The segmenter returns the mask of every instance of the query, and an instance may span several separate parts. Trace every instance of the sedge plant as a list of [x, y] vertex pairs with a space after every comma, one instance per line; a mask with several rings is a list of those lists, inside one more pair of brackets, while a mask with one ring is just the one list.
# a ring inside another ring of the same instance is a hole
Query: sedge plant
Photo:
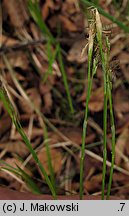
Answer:
[[111, 70], [109, 64], [110, 46], [110, 44], [107, 36], [105, 41], [106, 45], [106, 49], [107, 50], [103, 51], [103, 47], [102, 28], [102, 24], [100, 18], [100, 16], [96, 8], [96, 23], [97, 39], [99, 46], [100, 55], [102, 67], [104, 84], [104, 103], [103, 122], [103, 164], [102, 183], [102, 199], [104, 199], [105, 181], [106, 169], [107, 151], [107, 104], [109, 100], [110, 118], [111, 129], [112, 139], [112, 148], [111, 152], [112, 156], [111, 167], [109, 180], [107, 192], [107, 199], [109, 199], [111, 188], [112, 180], [113, 176], [113, 172], [115, 156], [115, 127], [113, 110], [112, 91], [111, 79], [112, 75]]
[[[115, 152], [115, 127], [113, 111], [112, 91], [111, 86], [110, 79], [111, 75], [111, 71], [109, 67], [109, 60], [110, 48], [108, 39], [106, 39], [106, 51], [103, 51], [104, 42], [103, 40], [102, 33], [103, 35], [102, 24], [100, 18], [100, 16], [97, 9], [95, 8], [94, 10], [93, 8], [92, 21], [94, 23], [89, 25], [89, 31], [88, 52], [88, 83], [86, 101], [85, 113], [83, 125], [82, 142], [81, 156], [80, 167], [80, 199], [84, 198], [83, 197], [83, 178], [84, 166], [85, 146], [85, 142], [87, 129], [88, 115], [88, 106], [90, 98], [91, 93], [92, 83], [93, 77], [96, 72], [98, 63], [98, 58], [100, 58], [99, 61], [99, 65], [101, 61], [103, 77], [104, 95], [103, 119], [103, 159], [102, 180], [102, 199], [104, 199], [105, 195], [104, 190], [105, 192], [105, 180], [106, 172], [107, 150], [107, 116], [108, 102], [109, 100], [110, 114], [111, 129], [112, 135], [112, 158], [110, 174], [109, 181], [108, 185], [107, 198], [108, 199], [110, 195], [112, 181], [114, 164]], [[97, 50], [99, 57], [95, 54]]]
[[97, 60], [95, 57], [93, 61], [93, 54], [94, 48], [95, 36], [94, 38], [95, 32], [95, 23], [94, 21], [90, 23], [89, 27], [89, 31], [88, 48], [88, 82], [87, 93], [86, 102], [85, 113], [83, 125], [82, 142], [81, 154], [80, 169], [80, 199], [82, 199], [83, 195], [83, 174], [84, 166], [85, 148], [85, 142], [87, 129], [88, 117], [88, 111], [89, 111], [88, 107], [91, 93], [92, 83], [93, 77], [96, 72], [97, 66]]
[[[92, 81], [97, 69], [98, 62], [98, 58], [95, 54], [97, 49], [99, 51], [100, 55], [103, 73], [104, 87], [104, 102], [103, 125], [103, 161], [102, 194], [102, 199], [104, 199], [105, 181], [106, 169], [107, 147], [106, 145], [107, 141], [107, 103], [109, 100], [110, 117], [111, 121], [112, 141], [112, 160], [109, 180], [107, 196], [107, 200], [110, 196], [110, 193], [112, 181], [114, 163], [115, 147], [115, 128], [113, 110], [112, 93], [112, 89], [110, 79], [111, 71], [109, 67], [109, 58], [110, 48], [108, 39], [106, 42], [106, 46], [107, 48], [105, 53], [103, 50], [102, 25], [97, 8], [93, 12], [93, 20], [90, 22], [89, 27], [88, 51], [88, 82], [86, 102], [85, 113], [83, 125], [82, 142], [81, 154], [80, 169], [80, 199], [84, 198], [83, 197], [83, 181], [84, 167], [85, 145], [85, 141], [87, 129], [88, 117], [88, 111], [89, 111], [88, 107], [91, 93], [92, 85]], [[32, 147], [30, 142], [25, 133], [20, 123], [13, 107], [10, 101], [6, 91], [1, 81], [0, 84], [0, 98], [3, 102], [3, 103], [9, 114], [15, 126], [25, 143], [32, 155], [35, 161], [39, 167], [41, 171], [44, 176], [54, 198], [56, 198], [56, 194], [53, 171], [52, 169], [51, 162], [49, 165], [52, 174], [50, 179], [48, 176], [44, 168], [39, 160], [35, 151]], [[38, 23], [40, 28], [44, 32], [46, 32], [46, 34], [49, 38], [49, 42], [48, 46], [49, 50], [51, 45], [56, 42], [56, 50], [54, 55], [50, 62], [49, 73], [52, 69], [52, 64], [58, 55], [58, 59], [62, 74], [64, 83], [66, 90], [69, 103], [71, 111], [73, 112], [72, 102], [66, 76], [62, 58], [60, 45], [56, 41], [46, 27], [45, 23], [41, 23], [41, 16], [37, 15], [39, 10], [37, 6], [37, 0], [36, 3], [36, 7], [33, 7], [33, 2], [30, 7], [31, 13], [36, 23]], [[44, 117], [45, 123], [55, 130], [49, 121]], [[46, 147], [48, 153], [48, 157], [49, 161], [51, 161], [48, 145]], [[25, 173], [18, 167], [21, 173], [26, 177]], [[47, 136], [47, 130], [45, 130], [46, 138]], [[29, 0], [30, 3], [33, 0]], [[96, 46], [98, 42], [98, 47]]]

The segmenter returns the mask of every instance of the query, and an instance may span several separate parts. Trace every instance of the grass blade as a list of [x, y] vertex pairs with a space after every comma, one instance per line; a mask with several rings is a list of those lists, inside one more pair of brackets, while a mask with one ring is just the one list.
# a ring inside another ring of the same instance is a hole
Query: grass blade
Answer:
[[32, 17], [41, 30], [44, 35], [48, 36], [50, 40], [54, 42], [54, 38], [46, 25], [42, 18], [42, 16], [40, 8], [37, 0], [28, 0], [28, 8]]
[[92, 73], [91, 68], [92, 62], [93, 46], [94, 42], [93, 35], [93, 27], [94, 29], [93, 25], [90, 25], [89, 34], [89, 40], [88, 57], [88, 85], [86, 101], [85, 113], [83, 125], [82, 142], [81, 153], [80, 170], [80, 189], [79, 193], [80, 195], [80, 199], [84, 198], [83, 197], [83, 181], [84, 165], [85, 149], [85, 141], [87, 128], [88, 114], [88, 106], [90, 98], [92, 84], [91, 71]]
[[16, 128], [21, 136], [27, 147], [31, 153], [35, 161], [39, 167], [41, 171], [44, 176], [47, 183], [54, 198], [56, 198], [56, 193], [50, 180], [48, 176], [39, 159], [38, 158], [36, 153], [32, 147], [32, 146], [22, 127], [20, 123], [13, 107], [10, 101], [6, 92], [6, 91], [2, 85], [2, 82], [0, 82], [0, 98], [2, 101], [14, 124]]
[[48, 58], [48, 62], [49, 60], [48, 65], [48, 69], [45, 74], [43, 78], [43, 83], [45, 83], [46, 82], [49, 75], [52, 75], [52, 70], [53, 70], [52, 66], [54, 62], [56, 59], [58, 52], [59, 47], [57, 44], [54, 52], [53, 54], [51, 47], [52, 49], [52, 45], [49, 39], [48, 41], [47, 46], [48, 50], [47, 48], [48, 52], [47, 51]]
[[41, 194], [41, 191], [40, 190], [30, 176], [22, 169], [16, 164], [18, 170], [21, 176], [25, 181], [27, 185], [31, 190], [34, 194]]
[[[28, 3], [28, 7], [32, 17], [33, 17], [34, 20], [37, 24], [43, 33], [47, 36], [48, 36], [49, 40], [50, 43], [54, 45], [56, 44], [56, 52], [58, 51], [58, 57], [59, 63], [61, 70], [64, 84], [66, 91], [67, 96], [70, 109], [72, 114], [74, 113], [74, 110], [71, 97], [70, 93], [67, 79], [62, 58], [60, 45], [58, 44], [56, 40], [51, 33], [45, 23], [42, 18], [41, 11], [37, 0], [31, 1], [33, 0], [29, 0]], [[51, 66], [50, 57], [48, 54], [49, 64], [50, 62], [49, 68], [50, 70]], [[54, 59], [55, 58], [57, 53], [54, 54], [56, 55], [53, 57], [53, 61]], [[47, 74], [45, 77], [45, 81], [46, 79]]]
[[68, 100], [71, 113], [73, 114], [74, 112], [74, 110], [71, 97], [69, 88], [66, 74], [63, 61], [61, 53], [60, 45], [58, 43], [58, 48], [59, 46], [58, 51], [58, 58], [61, 71], [64, 84]]

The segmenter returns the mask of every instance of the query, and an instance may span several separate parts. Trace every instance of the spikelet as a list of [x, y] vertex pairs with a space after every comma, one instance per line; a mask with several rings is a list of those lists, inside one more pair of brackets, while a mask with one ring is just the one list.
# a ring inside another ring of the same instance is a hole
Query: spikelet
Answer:
[[4, 6], [7, 11], [8, 15], [9, 13], [10, 20], [11, 22], [14, 27], [19, 28], [23, 27], [24, 24], [28, 19], [29, 18], [25, 10], [24, 3], [23, 1], [19, 0], [4, 0]]
[[102, 37], [102, 25], [101, 21], [100, 16], [97, 9], [96, 10], [96, 26], [97, 36], [100, 41]]

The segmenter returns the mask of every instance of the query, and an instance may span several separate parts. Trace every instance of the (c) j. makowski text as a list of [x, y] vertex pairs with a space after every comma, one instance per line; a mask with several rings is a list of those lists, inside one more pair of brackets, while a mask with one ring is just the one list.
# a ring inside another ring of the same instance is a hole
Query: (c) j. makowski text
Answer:
[[19, 203], [13, 201], [11, 202], [4, 202], [3, 206], [2, 204], [2, 209], [4, 213], [8, 213], [8, 212], [12, 213], [25, 212], [78, 212], [79, 210], [79, 204], [75, 202], [66, 202], [65, 204], [63, 203], [53, 203], [48, 201], [48, 204], [46, 201], [32, 202], [23, 202], [23, 201]]

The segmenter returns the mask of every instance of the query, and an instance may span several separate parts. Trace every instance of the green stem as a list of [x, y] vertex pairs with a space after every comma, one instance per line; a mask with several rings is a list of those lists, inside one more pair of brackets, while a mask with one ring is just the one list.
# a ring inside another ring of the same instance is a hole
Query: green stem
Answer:
[[82, 143], [81, 154], [80, 169], [80, 199], [84, 198], [83, 197], [83, 177], [84, 165], [85, 149], [85, 141], [87, 128], [88, 112], [88, 106], [90, 97], [91, 89], [91, 80], [88, 85], [88, 91], [86, 103], [85, 115], [83, 124], [83, 128]]
[[108, 186], [107, 195], [107, 199], [109, 199], [110, 195], [111, 188], [113, 176], [113, 172], [115, 159], [115, 127], [114, 118], [112, 100], [112, 98], [111, 87], [110, 82], [108, 77], [108, 95], [109, 99], [110, 113], [111, 125], [112, 141], [112, 153], [111, 151], [112, 155], [111, 165], [110, 174]]
[[100, 37], [100, 40], [98, 40], [100, 51], [101, 58], [102, 62], [103, 75], [104, 83], [104, 104], [103, 121], [103, 163], [102, 180], [102, 199], [104, 199], [105, 182], [106, 171], [106, 167], [107, 153], [107, 75], [105, 58], [102, 48], [102, 40]]
[[67, 77], [64, 66], [63, 59], [62, 58], [60, 45], [58, 43], [58, 58], [61, 71], [64, 84], [65, 87], [68, 100], [71, 113], [74, 114], [74, 109], [71, 96], [70, 93], [70, 91], [68, 83]]
[[92, 50], [89, 50], [88, 55], [88, 84], [87, 95], [86, 100], [85, 115], [83, 125], [82, 143], [81, 154], [80, 169], [80, 194], [79, 192], [80, 196], [80, 199], [84, 198], [83, 197], [83, 177], [84, 165], [85, 149], [85, 141], [87, 128], [88, 114], [88, 107], [91, 91], [92, 84], [91, 71], [92, 55]]
[[107, 153], [107, 93], [105, 93], [104, 96], [104, 105], [103, 120], [103, 165], [102, 180], [102, 199], [104, 199], [105, 182], [106, 171], [106, 167]]

